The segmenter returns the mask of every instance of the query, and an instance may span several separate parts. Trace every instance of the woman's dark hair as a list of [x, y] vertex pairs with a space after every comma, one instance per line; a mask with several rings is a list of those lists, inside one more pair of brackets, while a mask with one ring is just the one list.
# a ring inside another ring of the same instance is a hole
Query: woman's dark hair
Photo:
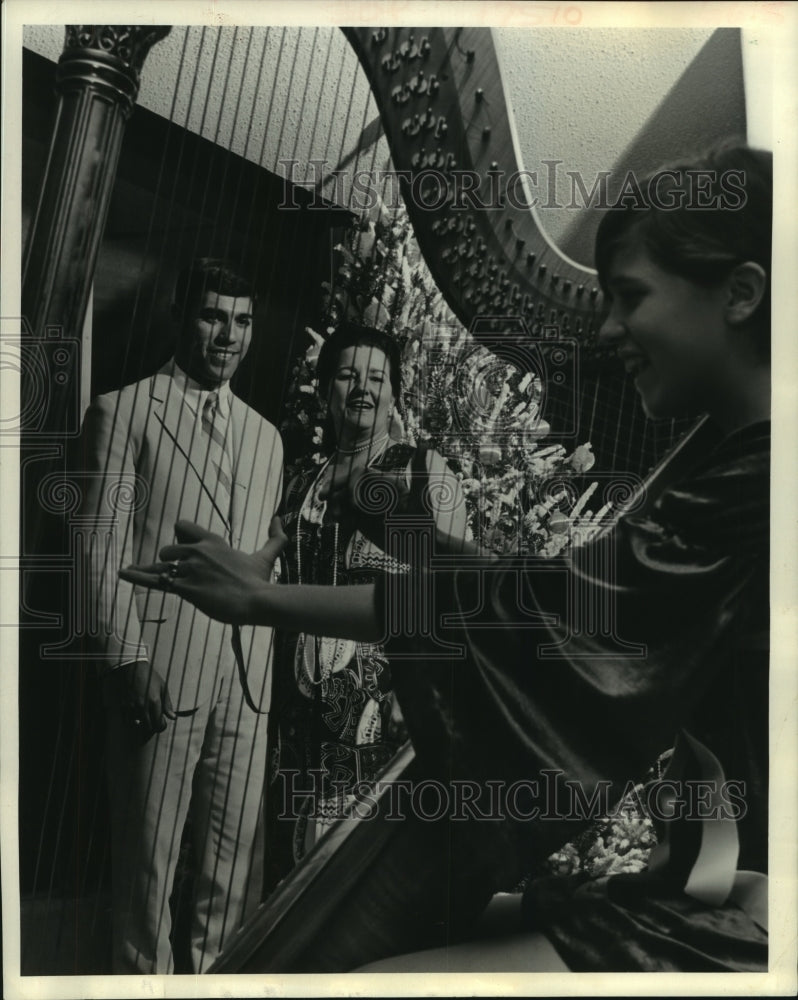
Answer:
[[636, 196], [624, 199], [625, 203], [608, 210], [602, 218], [596, 237], [595, 253], [600, 284], [605, 287], [608, 268], [615, 253], [631, 229], [637, 229], [652, 259], [663, 269], [700, 285], [710, 286], [720, 281], [738, 264], [749, 260], [759, 264], [768, 276], [767, 291], [756, 311], [752, 325], [759, 335], [758, 346], [766, 355], [769, 351], [772, 206], [772, 153], [741, 145], [726, 143], [698, 156], [661, 168], [637, 183]]
[[342, 351], [349, 347], [364, 345], [381, 350], [389, 360], [389, 377], [394, 397], [399, 402], [401, 395], [401, 353], [397, 341], [389, 335], [373, 328], [359, 325], [349, 321], [343, 321], [325, 341], [320, 351], [316, 369], [319, 382], [319, 390], [322, 397], [326, 398], [330, 385], [338, 365], [338, 360]]

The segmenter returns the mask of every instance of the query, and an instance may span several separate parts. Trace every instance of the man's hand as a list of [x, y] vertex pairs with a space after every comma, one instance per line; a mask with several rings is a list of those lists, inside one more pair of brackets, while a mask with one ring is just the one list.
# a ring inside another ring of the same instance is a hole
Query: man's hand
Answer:
[[164, 547], [159, 554], [162, 561], [148, 566], [132, 566], [119, 571], [122, 578], [138, 585], [170, 591], [189, 601], [209, 617], [232, 624], [247, 624], [251, 621], [253, 600], [262, 588], [270, 585], [275, 561], [287, 542], [279, 517], [274, 517], [270, 525], [269, 540], [263, 548], [254, 554], [248, 554], [232, 549], [222, 537], [189, 522], [181, 521], [176, 524], [177, 544]]
[[175, 718], [168, 690], [164, 680], [148, 661], [141, 660], [121, 665], [106, 675], [105, 683], [109, 697], [119, 709], [125, 722], [143, 745], [154, 733], [163, 732], [167, 726], [167, 720]]

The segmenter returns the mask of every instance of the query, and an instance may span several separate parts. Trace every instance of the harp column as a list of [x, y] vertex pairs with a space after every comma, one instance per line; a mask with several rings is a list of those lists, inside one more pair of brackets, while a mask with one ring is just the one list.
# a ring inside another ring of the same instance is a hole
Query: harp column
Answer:
[[[87, 309], [98, 249], [104, 228], [124, 130], [138, 95], [141, 68], [151, 47], [171, 31], [167, 26], [111, 26], [67, 25], [65, 43], [56, 71], [58, 106], [43, 185], [24, 258], [22, 282], [22, 307], [28, 330], [35, 337], [80, 338]], [[58, 384], [75, 392], [78, 372], [70, 371]], [[51, 401], [49, 411], [54, 417], [60, 408]]]
[[[52, 482], [56, 493], [67, 490], [67, 446], [80, 430], [83, 397], [89, 394], [90, 356], [82, 337], [99, 246], [102, 239], [125, 126], [137, 99], [141, 68], [152, 45], [169, 34], [169, 26], [109, 26], [67, 25], [64, 48], [56, 69], [57, 108], [44, 179], [23, 260], [20, 401], [22, 518], [21, 543], [23, 557], [49, 553], [57, 564], [63, 544], [61, 519], [48, 503], [35, 501], [42, 484]], [[30, 603], [37, 576], [52, 588], [52, 573], [23, 573], [24, 590]]]

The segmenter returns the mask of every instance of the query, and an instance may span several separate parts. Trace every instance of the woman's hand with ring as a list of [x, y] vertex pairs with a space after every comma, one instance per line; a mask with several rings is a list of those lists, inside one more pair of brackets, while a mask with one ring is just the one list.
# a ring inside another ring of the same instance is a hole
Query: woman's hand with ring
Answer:
[[269, 540], [259, 552], [248, 554], [232, 549], [222, 537], [189, 522], [179, 521], [176, 526], [177, 544], [166, 546], [159, 553], [161, 561], [150, 565], [125, 567], [119, 575], [129, 582], [150, 588], [167, 589], [188, 600], [209, 617], [231, 624], [245, 624], [251, 620], [251, 605], [258, 592], [271, 581], [275, 561], [287, 542], [279, 517], [274, 517], [270, 525]]
[[174, 560], [168, 564], [167, 568], [160, 572], [159, 577], [159, 583], [162, 590], [169, 591], [174, 589], [174, 581], [178, 574], [179, 560]]

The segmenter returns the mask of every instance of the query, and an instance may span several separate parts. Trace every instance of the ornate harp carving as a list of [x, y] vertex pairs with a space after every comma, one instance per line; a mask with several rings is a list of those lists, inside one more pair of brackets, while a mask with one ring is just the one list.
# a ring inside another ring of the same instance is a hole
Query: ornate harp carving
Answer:
[[511, 121], [507, 109], [500, 71], [490, 32], [484, 29], [444, 28], [345, 29], [367, 75], [377, 101], [396, 170], [402, 174], [405, 199], [419, 244], [439, 287], [462, 322], [470, 327], [477, 317], [499, 318], [495, 329], [507, 329], [501, 318], [521, 319], [531, 335], [542, 336], [545, 329], [555, 327], [564, 335], [574, 335], [585, 349], [596, 354], [595, 337], [603, 300], [593, 271], [566, 258], [547, 237], [528, 203]]
[[[476, 337], [499, 354], [513, 341], [534, 345], [544, 388], [544, 414], [552, 427], [581, 441], [592, 441], [600, 468], [624, 469], [644, 476], [691, 423], [644, 420], [634, 394], [625, 392], [624, 380], [610, 352], [597, 343], [604, 301], [595, 271], [566, 257], [546, 234], [536, 215], [534, 194], [528, 189], [491, 32], [481, 28], [345, 28], [372, 86], [416, 236], [432, 274], [454, 312]], [[571, 375], [564, 381], [557, 367], [567, 355]]]
[[168, 34], [170, 27], [104, 26], [75, 25], [66, 27], [65, 45], [55, 76], [59, 105], [45, 178], [23, 265], [22, 309], [35, 336], [42, 336], [45, 326], [60, 326], [66, 335], [79, 335], [86, 310], [96, 257], [108, 208], [125, 123], [137, 99], [141, 69], [151, 46]]

